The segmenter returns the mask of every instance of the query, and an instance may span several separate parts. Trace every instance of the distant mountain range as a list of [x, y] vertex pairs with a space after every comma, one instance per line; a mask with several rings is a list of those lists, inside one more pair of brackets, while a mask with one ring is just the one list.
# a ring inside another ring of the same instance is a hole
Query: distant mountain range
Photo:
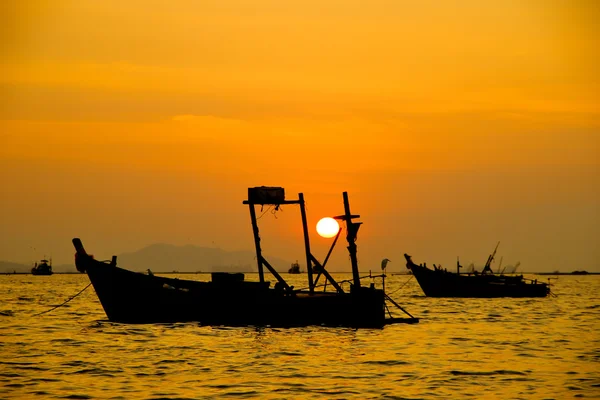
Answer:
[[[155, 273], [180, 272], [257, 272], [256, 256], [253, 251], [227, 251], [217, 248], [212, 248], [189, 245], [179, 246], [167, 244], [154, 244], [133, 252], [123, 253], [117, 256], [117, 265], [126, 269], [134, 271], [145, 271], [149, 269]], [[27, 273], [31, 271], [32, 265], [0, 261], [0, 273]], [[265, 256], [271, 265], [280, 272], [287, 272], [292, 262], [275, 257]], [[62, 264], [64, 265], [53, 265], [53, 271], [57, 273], [76, 272], [75, 265]]]
[[[120, 254], [117, 258], [117, 264], [127, 269], [138, 271], [145, 271], [150, 268], [153, 272], [257, 272], [256, 256], [253, 251], [227, 251], [217, 248], [209, 248], [190, 245], [180, 246], [165, 244], [153, 244], [135, 252]], [[265, 256], [271, 265], [278, 270], [283, 272], [289, 269], [291, 262], [275, 257]]]

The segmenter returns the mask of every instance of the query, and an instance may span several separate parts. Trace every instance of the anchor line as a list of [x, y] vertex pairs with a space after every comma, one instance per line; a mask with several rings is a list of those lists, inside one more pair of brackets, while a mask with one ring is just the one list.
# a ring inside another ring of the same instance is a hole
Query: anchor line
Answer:
[[43, 314], [48, 313], [58, 308], [63, 306], [78, 296], [86, 290], [92, 283], [90, 282], [87, 286], [75, 295], [70, 298], [66, 301], [61, 304], [54, 307], [48, 310], [44, 311], [40, 313], [34, 314], [33, 317], [39, 316]]
[[403, 288], [414, 276], [415, 275], [411, 275], [409, 279], [402, 285], [398, 288], [392, 292], [388, 294], [392, 294]]
[[389, 295], [385, 294], [384, 293], [385, 298], [402, 311], [406, 314], [413, 319], [415, 319], [415, 317], [413, 316], [407, 311], [395, 302]]

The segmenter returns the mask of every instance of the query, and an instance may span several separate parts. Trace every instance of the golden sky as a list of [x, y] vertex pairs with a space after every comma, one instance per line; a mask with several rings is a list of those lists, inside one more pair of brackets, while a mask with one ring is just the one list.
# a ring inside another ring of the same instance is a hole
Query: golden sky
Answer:
[[[324, 216], [342, 213], [341, 192], [348, 190], [353, 210], [364, 218], [358, 241], [361, 268], [375, 268], [384, 256], [393, 260], [389, 267], [403, 268], [402, 253], [412, 254], [415, 260], [452, 265], [457, 256], [482, 265], [498, 240], [506, 262], [521, 261], [523, 270], [600, 270], [600, 192], [600, 55], [600, 3], [592, 1], [401, 1], [111, 1], [8, 1], [0, 4], [0, 222], [0, 260], [28, 262], [52, 253], [56, 263], [72, 263], [71, 237], [80, 236], [93, 254], [114, 255], [158, 242], [220, 247], [228, 250], [253, 249], [247, 209], [241, 205], [248, 186], [284, 186], [289, 198], [305, 192], [311, 225]], [[265, 218], [264, 251], [290, 260], [303, 259], [296, 209]], [[343, 247], [333, 264], [348, 269]], [[314, 236], [316, 252], [326, 252], [327, 242]]]

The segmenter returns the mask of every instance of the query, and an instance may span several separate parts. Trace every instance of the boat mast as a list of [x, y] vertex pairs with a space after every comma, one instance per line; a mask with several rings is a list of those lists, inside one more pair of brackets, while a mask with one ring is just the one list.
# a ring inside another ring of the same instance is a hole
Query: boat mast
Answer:
[[277, 208], [284, 204], [299, 204], [299, 200], [289, 201], [285, 200], [283, 188], [262, 187], [248, 188], [248, 200], [243, 201], [243, 204], [248, 204], [250, 212], [256, 251], [259, 276], [260, 283], [265, 283], [264, 278], [263, 267], [264, 265], [286, 290], [292, 290], [287, 283], [280, 275], [267, 261], [262, 255], [259, 231], [255, 209], [255, 205], [273, 205]]
[[313, 274], [312, 270], [311, 255], [309, 236], [305, 207], [305, 203], [303, 193], [299, 193], [299, 202], [300, 206], [303, 229], [305, 248], [306, 262], [308, 279], [309, 289], [310, 293], [314, 292]]
[[333, 218], [343, 220], [346, 222], [347, 232], [348, 250], [350, 254], [353, 278], [353, 288], [357, 290], [361, 286], [358, 268], [357, 253], [357, 247], [356, 243], [358, 229], [359, 229], [362, 222], [353, 222], [352, 219], [361, 217], [358, 215], [351, 215], [348, 197], [348, 192], [343, 192], [343, 196], [345, 215], [335, 217]]
[[249, 209], [250, 213], [255, 245], [255, 249], [257, 257], [257, 264], [259, 276], [259, 281], [264, 284], [264, 276], [262, 258], [262, 254], [260, 244], [260, 239], [259, 232], [254, 204], [249, 203]]

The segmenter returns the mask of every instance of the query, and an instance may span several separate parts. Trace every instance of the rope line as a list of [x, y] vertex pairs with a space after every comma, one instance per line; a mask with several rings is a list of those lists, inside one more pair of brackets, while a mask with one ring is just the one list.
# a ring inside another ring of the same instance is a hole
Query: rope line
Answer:
[[58, 308], [63, 306], [78, 296], [86, 290], [92, 283], [90, 282], [86, 287], [63, 303], [50, 309], [40, 313], [34, 314], [33, 317], [39, 316], [43, 314], [48, 313]]
[[395, 290], [392, 292], [388, 294], [392, 294], [403, 288], [414, 276], [415, 275], [411, 275], [411, 276], [405, 283]]
[[256, 218], [257, 220], [261, 219], [264, 215], [272, 209], [272, 205], [270, 205], [263, 213], [261, 208], [261, 210], [262, 214], [257, 218]]

